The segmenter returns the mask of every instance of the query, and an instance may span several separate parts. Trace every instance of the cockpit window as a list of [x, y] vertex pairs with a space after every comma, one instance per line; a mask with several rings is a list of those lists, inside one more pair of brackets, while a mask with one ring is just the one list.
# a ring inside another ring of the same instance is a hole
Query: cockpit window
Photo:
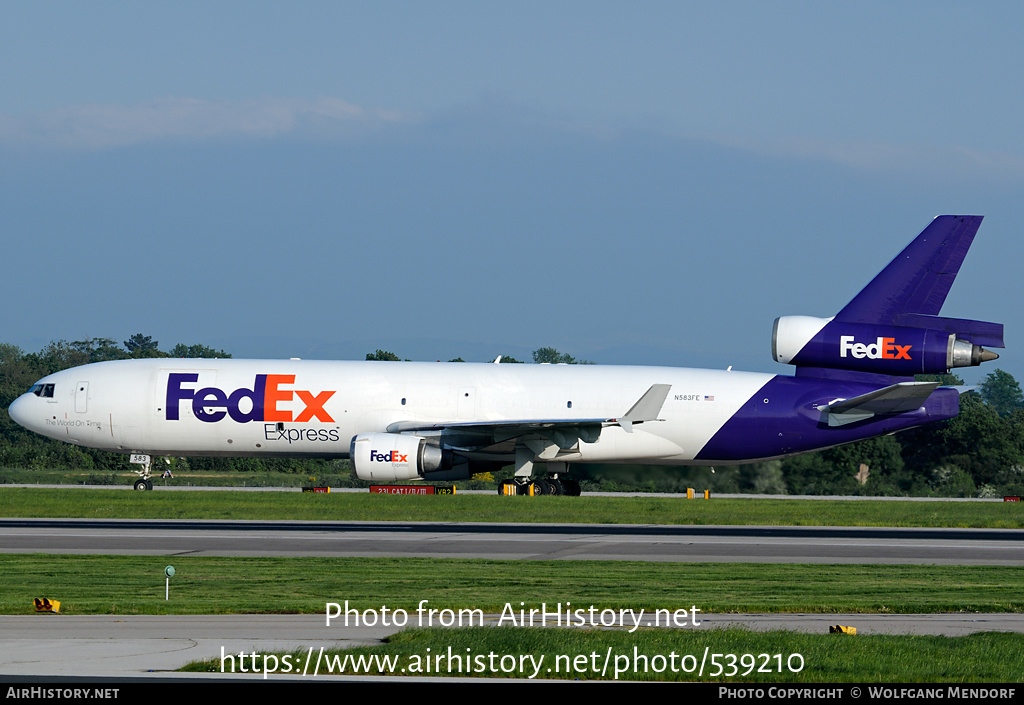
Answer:
[[45, 398], [52, 398], [54, 395], [54, 384], [35, 384], [30, 388], [29, 392], [37, 396]]

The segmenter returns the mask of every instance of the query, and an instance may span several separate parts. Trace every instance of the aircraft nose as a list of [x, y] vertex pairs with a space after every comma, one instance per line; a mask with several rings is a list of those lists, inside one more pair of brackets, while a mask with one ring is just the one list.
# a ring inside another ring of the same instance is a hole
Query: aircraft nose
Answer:
[[31, 401], [25, 397], [31, 396], [26, 394], [19, 397], [10, 405], [8, 411], [11, 419], [24, 428], [31, 430], [29, 423], [29, 408]]

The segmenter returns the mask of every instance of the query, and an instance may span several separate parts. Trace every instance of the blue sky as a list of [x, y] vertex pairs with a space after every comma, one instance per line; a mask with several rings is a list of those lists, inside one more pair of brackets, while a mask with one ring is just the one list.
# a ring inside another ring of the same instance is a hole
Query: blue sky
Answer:
[[1006, 323], [1007, 348], [997, 365], [1022, 378], [1018, 223], [1024, 222], [1024, 132], [1020, 131], [1023, 9], [1012, 3], [359, 2], [0, 3], [0, 205], [8, 267], [0, 287], [6, 301], [1, 340], [35, 351], [51, 340], [150, 334], [162, 344], [201, 343], [249, 357], [359, 358], [380, 346], [414, 359], [521, 357], [547, 344], [594, 362], [721, 367], [789, 372], [770, 358], [771, 325], [776, 315], [832, 315], [938, 213], [979, 213], [987, 216], [943, 313]]

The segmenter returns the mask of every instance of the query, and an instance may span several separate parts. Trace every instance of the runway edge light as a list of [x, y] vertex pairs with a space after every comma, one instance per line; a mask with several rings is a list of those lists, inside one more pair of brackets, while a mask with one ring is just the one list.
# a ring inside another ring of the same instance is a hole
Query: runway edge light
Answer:
[[34, 600], [35, 612], [59, 613], [60, 602], [55, 600], [50, 600], [46, 598], [35, 598]]
[[840, 633], [843, 634], [856, 635], [857, 631], [855, 627], [845, 626], [839, 625], [829, 626], [829, 633], [832, 634]]

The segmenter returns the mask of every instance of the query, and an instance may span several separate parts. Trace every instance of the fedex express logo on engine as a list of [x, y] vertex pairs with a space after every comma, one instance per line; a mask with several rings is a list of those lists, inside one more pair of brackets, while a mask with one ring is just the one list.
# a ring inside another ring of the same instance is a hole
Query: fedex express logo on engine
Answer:
[[387, 453], [381, 453], [375, 450], [371, 449], [370, 454], [370, 461], [404, 463], [408, 463], [408, 454], [400, 454], [396, 451], [390, 451]]
[[[216, 387], [190, 388], [183, 385], [195, 385], [198, 381], [199, 373], [172, 373], [168, 375], [165, 418], [169, 420], [179, 420], [181, 402], [190, 402], [193, 414], [201, 421], [212, 423], [219, 421], [227, 416], [239, 423], [254, 421], [277, 422], [308, 422], [314, 419], [332, 424], [334, 420], [324, 408], [324, 404], [334, 395], [336, 391], [323, 391], [316, 394], [310, 391], [290, 388], [295, 382], [295, 375], [280, 375], [264, 374], [256, 375], [252, 388], [243, 387], [228, 393]], [[306, 406], [297, 414], [279, 406], [293, 401], [296, 397]]]
[[840, 356], [846, 358], [848, 353], [853, 357], [859, 359], [867, 358], [872, 359], [912, 360], [909, 353], [912, 345], [895, 345], [895, 338], [889, 337], [878, 337], [875, 343], [867, 344], [854, 342], [854, 336], [840, 336]]

